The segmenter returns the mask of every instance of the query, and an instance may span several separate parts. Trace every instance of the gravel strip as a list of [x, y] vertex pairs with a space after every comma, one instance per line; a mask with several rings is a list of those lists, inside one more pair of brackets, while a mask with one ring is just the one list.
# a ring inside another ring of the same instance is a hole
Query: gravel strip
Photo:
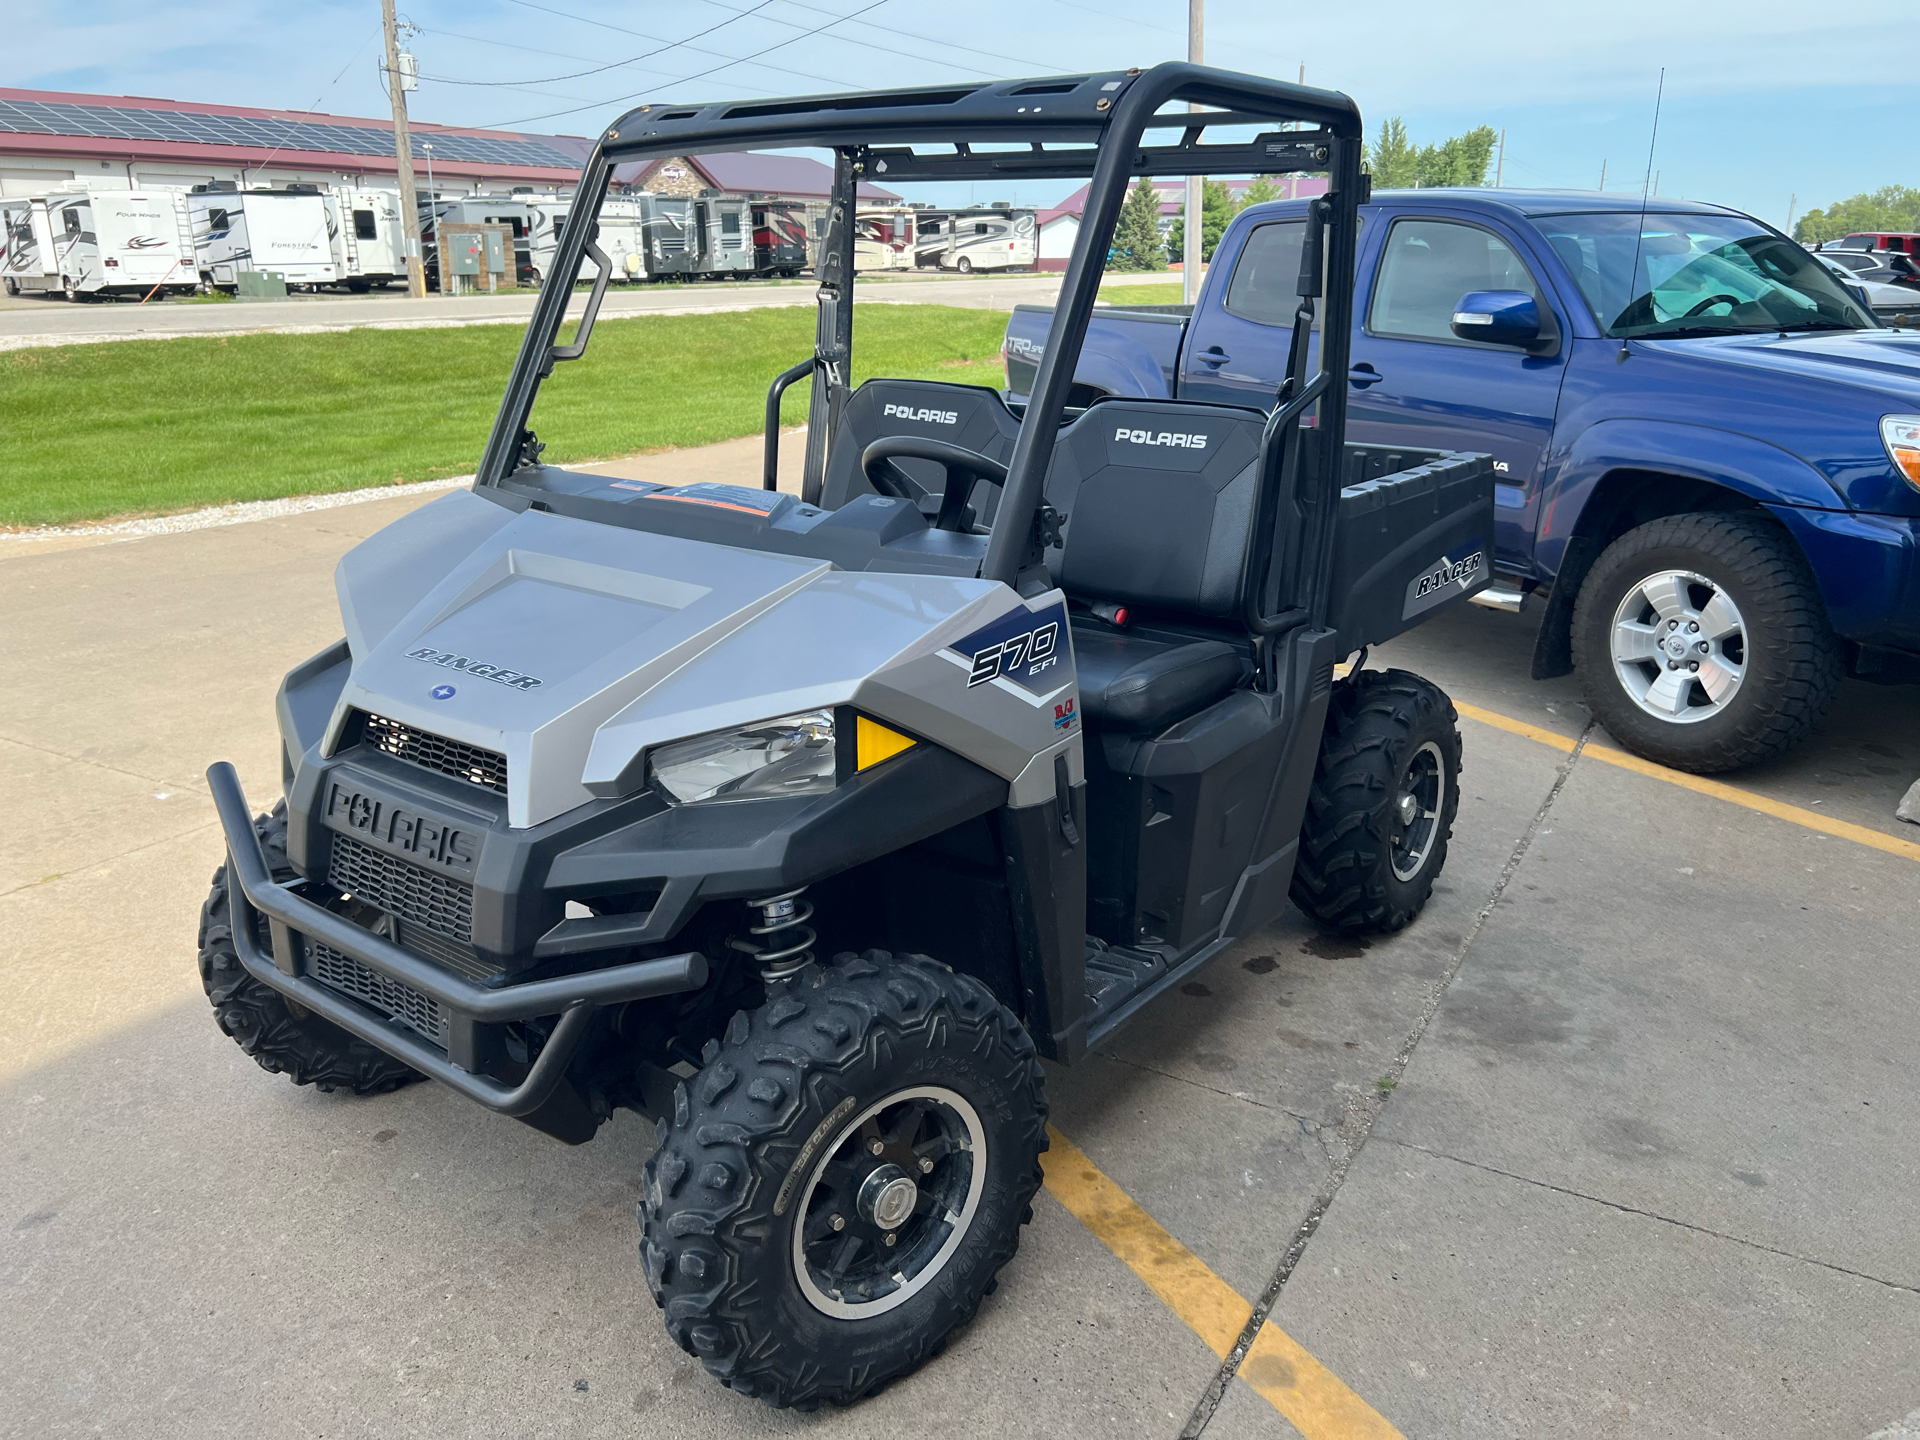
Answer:
[[299, 497], [235, 503], [175, 515], [61, 527], [49, 526], [0, 533], [0, 544], [10, 541], [41, 541], [78, 537], [135, 537], [186, 532], [335, 508], [376, 500], [447, 490], [474, 483], [474, 474], [448, 478]]

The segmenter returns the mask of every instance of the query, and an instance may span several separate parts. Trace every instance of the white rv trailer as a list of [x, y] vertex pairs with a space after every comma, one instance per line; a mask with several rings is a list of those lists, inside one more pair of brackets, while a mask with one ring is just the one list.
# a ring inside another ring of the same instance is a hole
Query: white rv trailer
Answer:
[[[646, 224], [646, 205], [639, 199], [609, 199], [603, 202], [600, 213], [598, 244], [610, 261], [612, 279], [638, 283], [649, 279], [652, 273], [648, 262]], [[591, 279], [595, 273], [591, 261], [583, 261], [580, 278]]]
[[73, 301], [105, 295], [145, 295], [156, 289], [189, 294], [197, 282], [184, 191], [174, 187], [152, 187], [136, 191], [89, 186], [77, 181], [40, 196], [12, 198], [0, 205], [0, 270], [8, 294], [59, 293]]
[[908, 206], [892, 207], [862, 207], [856, 213], [855, 271], [909, 270], [915, 267], [915, 232], [916, 212]]
[[[968, 273], [976, 270], [1031, 269], [1038, 262], [1036, 212], [997, 207], [955, 212], [944, 218], [945, 244], [939, 248], [935, 262], [942, 268]], [[917, 262], [926, 265], [926, 249], [917, 252]]]
[[916, 206], [915, 217], [914, 264], [916, 268], [937, 267], [946, 249], [949, 237], [949, 225], [955, 212]]
[[406, 278], [404, 232], [398, 191], [335, 188], [325, 197], [333, 255], [339, 281], [358, 294]]
[[742, 199], [701, 198], [695, 202], [696, 214], [704, 218], [708, 239], [705, 273], [717, 275], [750, 275], [755, 267], [751, 205]]
[[188, 197], [200, 283], [210, 289], [234, 290], [242, 273], [256, 271], [279, 273], [290, 289], [336, 284], [340, 279], [329, 228], [329, 200], [313, 186], [243, 190], [218, 182], [193, 188]]

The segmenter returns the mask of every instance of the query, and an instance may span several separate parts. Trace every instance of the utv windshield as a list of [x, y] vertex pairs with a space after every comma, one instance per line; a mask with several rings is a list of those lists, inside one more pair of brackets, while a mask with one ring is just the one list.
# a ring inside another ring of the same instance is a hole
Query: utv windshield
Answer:
[[1786, 238], [1738, 215], [1646, 215], [1629, 212], [1541, 216], [1537, 221], [1573, 275], [1604, 334], [1616, 338], [1664, 338], [1764, 332], [1877, 328], [1877, 323], [1814, 256]]

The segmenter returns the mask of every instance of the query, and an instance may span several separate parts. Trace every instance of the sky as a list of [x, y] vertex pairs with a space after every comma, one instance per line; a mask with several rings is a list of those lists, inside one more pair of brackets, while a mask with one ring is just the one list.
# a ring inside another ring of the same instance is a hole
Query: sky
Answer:
[[[1619, 0], [1611, 5], [1424, 0], [1310, 7], [1255, 0], [1209, 0], [1205, 58], [1232, 69], [1324, 86], [1353, 95], [1373, 135], [1386, 116], [1401, 115], [1420, 144], [1484, 123], [1506, 131], [1505, 183], [1556, 188], [1598, 188], [1639, 194], [1662, 69], [1666, 78], [1653, 166], [1662, 195], [1727, 203], [1783, 226], [1792, 214], [1889, 183], [1920, 184], [1911, 129], [1920, 82], [1883, 9], [1854, 9], [1834, 18], [1801, 0], [1749, 0], [1738, 8], [1689, 0]], [[588, 135], [637, 103], [706, 101], [1145, 66], [1186, 55], [1184, 0], [976, 0], [948, 7], [886, 0], [400, 0], [423, 78], [409, 105], [417, 120]], [[10, 0], [0, 85], [383, 117], [379, 0], [91, 0]], [[934, 196], [1043, 206], [1062, 197], [1069, 184], [1039, 182]]]

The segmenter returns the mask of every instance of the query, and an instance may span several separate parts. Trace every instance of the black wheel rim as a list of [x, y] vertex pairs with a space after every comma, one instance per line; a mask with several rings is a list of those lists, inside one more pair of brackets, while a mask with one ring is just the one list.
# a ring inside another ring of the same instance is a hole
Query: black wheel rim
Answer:
[[1392, 865], [1396, 877], [1404, 882], [1416, 879], [1433, 852], [1446, 797], [1447, 774], [1438, 745], [1430, 740], [1417, 749], [1403, 776], [1393, 804]]
[[810, 1304], [830, 1317], [852, 1320], [880, 1315], [906, 1302], [937, 1279], [963, 1241], [977, 1213], [986, 1178], [986, 1135], [978, 1113], [963, 1097], [943, 1087], [915, 1087], [894, 1092], [846, 1121], [822, 1151], [795, 1209], [792, 1254], [795, 1277]]

